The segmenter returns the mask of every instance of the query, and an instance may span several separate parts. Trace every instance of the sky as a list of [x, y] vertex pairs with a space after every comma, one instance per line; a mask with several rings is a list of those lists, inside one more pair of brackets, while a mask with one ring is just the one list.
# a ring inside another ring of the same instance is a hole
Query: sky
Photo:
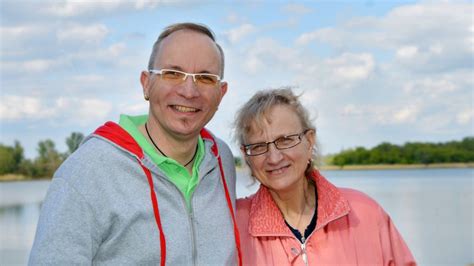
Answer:
[[189, 22], [203, 23], [212, 29], [225, 53], [226, 62], [224, 79], [229, 83], [228, 91], [208, 128], [230, 145], [235, 155], [239, 155], [237, 144], [233, 141], [232, 124], [236, 111], [258, 90], [288, 86], [293, 88], [314, 119], [321, 153], [328, 154], [361, 146], [370, 148], [384, 142], [402, 145], [407, 142], [444, 142], [474, 135], [474, 6], [472, 1], [256, 1], [196, 1], [136, 0], [78, 1], [0, 0], [0, 86], [1, 94], [0, 117], [0, 143], [11, 146], [16, 139], [23, 145], [27, 159], [37, 157], [37, 142], [48, 139], [54, 140], [59, 151], [66, 152], [65, 140], [73, 131], [87, 135], [106, 121], [118, 121], [120, 114], [138, 115], [148, 113], [148, 103], [144, 101], [139, 75], [146, 68], [152, 45], [163, 28], [172, 23]]

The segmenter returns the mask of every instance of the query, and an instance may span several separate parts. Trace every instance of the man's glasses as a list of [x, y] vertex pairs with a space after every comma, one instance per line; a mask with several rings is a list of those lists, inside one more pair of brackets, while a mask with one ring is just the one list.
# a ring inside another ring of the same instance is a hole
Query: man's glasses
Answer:
[[177, 85], [185, 81], [189, 75], [192, 77], [195, 84], [199, 87], [209, 88], [217, 86], [221, 79], [218, 75], [207, 73], [189, 73], [181, 71], [169, 69], [150, 69], [149, 72], [155, 74], [160, 75], [161, 79], [173, 85]]
[[300, 133], [284, 136], [278, 138], [273, 141], [242, 145], [243, 148], [246, 155], [251, 156], [255, 156], [260, 155], [266, 153], [269, 149], [269, 145], [273, 143], [278, 150], [288, 149], [294, 147], [299, 144], [302, 140], [302, 136], [303, 136], [312, 129], [307, 129]]

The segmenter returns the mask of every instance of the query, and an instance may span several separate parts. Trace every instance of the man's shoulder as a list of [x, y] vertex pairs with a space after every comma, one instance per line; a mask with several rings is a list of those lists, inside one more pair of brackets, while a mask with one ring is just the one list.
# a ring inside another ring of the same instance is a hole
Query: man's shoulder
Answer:
[[71, 176], [75, 176], [75, 178], [91, 173], [95, 173], [102, 172], [107, 169], [112, 165], [118, 165], [125, 156], [126, 152], [119, 149], [113, 144], [101, 138], [92, 136], [87, 138], [87, 140], [81, 144], [81, 146], [64, 161], [55, 173], [55, 177], [69, 178]]
[[111, 143], [99, 137], [93, 136], [89, 136], [79, 147], [76, 151], [69, 156], [65, 162], [65, 163], [69, 161], [76, 163], [83, 161], [87, 161], [92, 160], [99, 158], [105, 159], [110, 157], [117, 152], [117, 148]]

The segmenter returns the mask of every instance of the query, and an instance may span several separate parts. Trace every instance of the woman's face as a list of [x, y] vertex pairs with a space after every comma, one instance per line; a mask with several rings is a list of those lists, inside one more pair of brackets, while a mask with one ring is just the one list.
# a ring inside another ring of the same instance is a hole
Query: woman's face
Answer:
[[[305, 176], [305, 171], [312, 154], [312, 150], [315, 140], [315, 135], [314, 131], [310, 130], [305, 134], [301, 134], [301, 143], [291, 148], [278, 150], [274, 144], [269, 144], [267, 152], [260, 155], [252, 156], [245, 155], [248, 164], [253, 174], [261, 184], [276, 192], [281, 192], [290, 191], [304, 182]], [[271, 108], [260, 128], [253, 124], [250, 131], [246, 137], [246, 144], [271, 142], [279, 138], [290, 135], [302, 133], [307, 129], [302, 126], [299, 118], [291, 107], [283, 105], [278, 105]]]

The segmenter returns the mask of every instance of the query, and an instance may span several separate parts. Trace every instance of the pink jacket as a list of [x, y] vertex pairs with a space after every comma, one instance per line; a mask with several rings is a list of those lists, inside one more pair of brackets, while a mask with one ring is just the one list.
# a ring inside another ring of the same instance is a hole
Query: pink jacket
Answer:
[[272, 198], [267, 188], [263, 186], [253, 195], [247, 198], [237, 200], [237, 219], [240, 232], [243, 261], [245, 265], [416, 265], [413, 256], [387, 213], [372, 199], [358, 191], [350, 189], [341, 189], [334, 186], [315, 170], [312, 175], [317, 187], [318, 199], [318, 214], [316, 228], [303, 245], [299, 242], [286, 225], [281, 213]]

